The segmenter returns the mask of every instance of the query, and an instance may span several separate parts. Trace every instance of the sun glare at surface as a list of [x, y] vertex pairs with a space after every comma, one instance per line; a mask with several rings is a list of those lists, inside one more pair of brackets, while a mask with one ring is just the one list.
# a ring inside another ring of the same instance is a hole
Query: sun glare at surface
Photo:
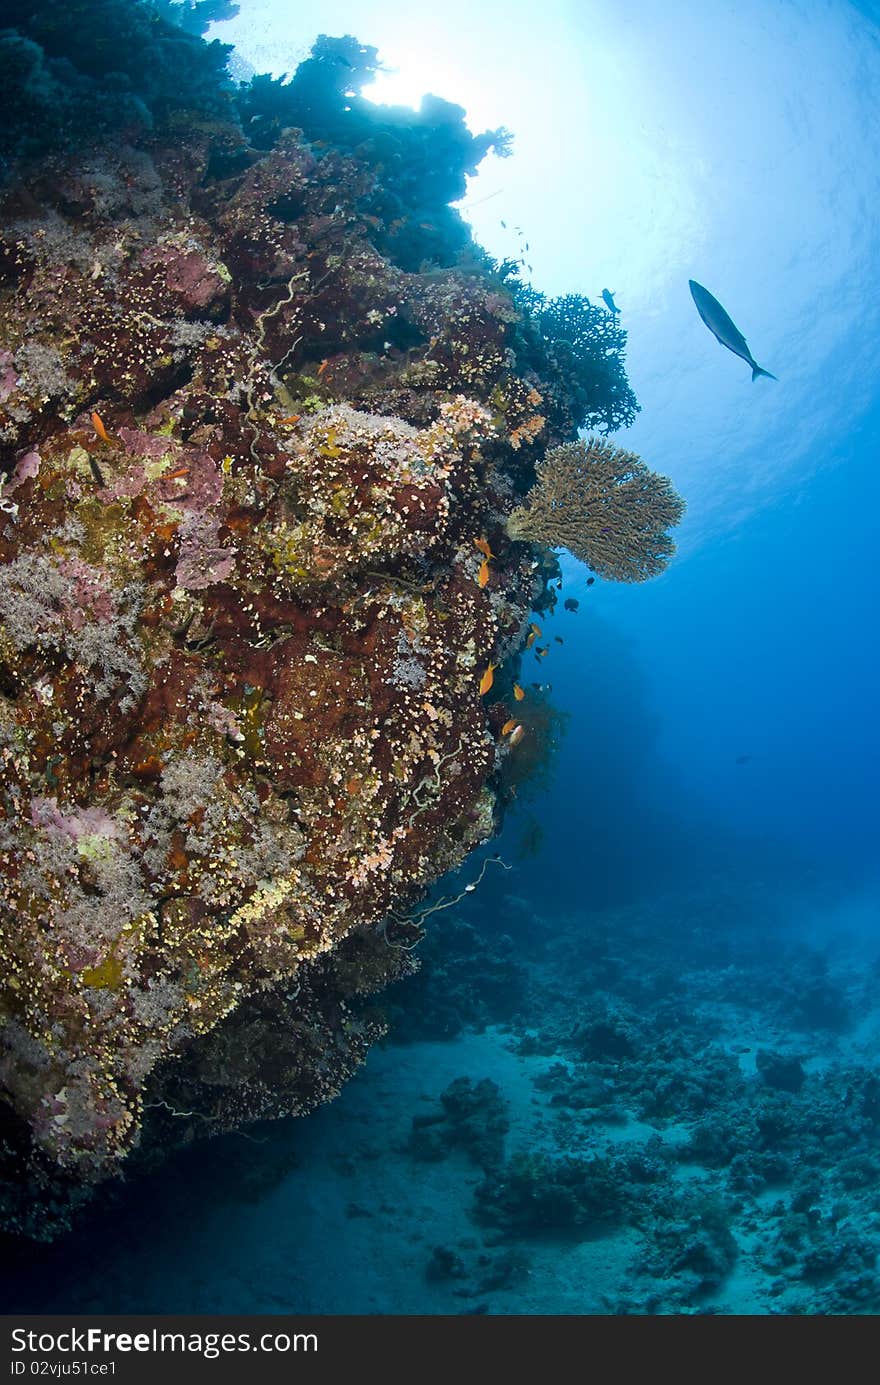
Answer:
[[375, 81], [363, 89], [362, 96], [378, 104], [408, 106], [418, 110], [424, 96], [429, 94], [440, 95], [458, 101], [470, 111], [473, 105], [465, 91], [451, 98], [448, 93], [461, 84], [454, 71], [450, 71], [442, 62], [427, 62], [415, 56], [411, 62], [380, 72]]
[[[878, 50], [865, 41], [865, 20], [845, 2], [818, 6], [809, 25], [800, 22], [796, 5], [743, 0], [737, 6], [696, 8], [687, 0], [634, 0], [624, 17], [616, 0], [548, 0], [541, 8], [450, 0], [442, 14], [418, 13], [396, 2], [369, 9], [351, 0], [304, 1], [294, 20], [275, 0], [242, 0], [242, 14], [222, 32], [261, 71], [292, 72], [318, 33], [351, 33], [376, 47], [384, 70], [364, 94], [374, 101], [418, 107], [426, 92], [461, 105], [473, 132], [505, 126], [514, 137], [510, 158], [486, 157], [459, 207], [478, 239], [494, 257], [519, 262], [524, 276], [550, 295], [576, 291], [597, 303], [603, 286], [615, 292], [629, 337], [627, 371], [644, 410], [627, 438], [676, 478], [692, 498], [682, 546], [703, 541], [797, 481], [829, 453], [816, 410], [826, 372], [854, 331], [871, 343], [880, 335], [880, 309], [853, 289], [869, 220], [857, 212], [873, 198], [861, 169], [873, 168], [879, 142], [864, 93], [873, 89]], [[799, 428], [783, 427], [769, 382], [750, 383], [716, 353], [694, 311], [686, 283], [695, 276], [726, 304], [784, 390], [797, 393]], [[824, 308], [821, 333], [804, 305], [799, 282], [806, 263]], [[859, 416], [871, 388], [852, 367], [846, 385], [850, 416]], [[804, 85], [803, 72], [836, 71], [834, 84]], [[853, 227], [849, 242], [836, 228]]]

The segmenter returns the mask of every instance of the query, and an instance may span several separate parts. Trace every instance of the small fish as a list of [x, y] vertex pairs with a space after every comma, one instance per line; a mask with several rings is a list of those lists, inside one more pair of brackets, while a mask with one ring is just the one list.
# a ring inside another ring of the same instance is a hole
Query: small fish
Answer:
[[525, 693], [522, 687], [518, 683], [514, 683], [513, 688], [513, 695], [516, 701], [520, 701], [524, 699]]
[[484, 555], [486, 559], [494, 559], [496, 556], [491, 549], [487, 539], [483, 538], [473, 539], [475, 547]]
[[587, 579], [586, 584], [588, 587], [593, 585], [596, 579], [592, 576]]
[[179, 479], [188, 475], [189, 468], [186, 465], [166, 474], [162, 479], [165, 480]]
[[95, 432], [100, 439], [108, 444], [112, 443], [112, 439], [107, 430], [100, 416], [97, 412], [93, 411], [91, 415], [91, 419]]
[[523, 738], [525, 734], [525, 730], [522, 724], [518, 724], [510, 734], [509, 740], [509, 744], [513, 746], [517, 745]]
[[302, 418], [301, 414], [293, 414], [280, 418], [279, 422], [283, 425], [291, 425], [297, 423]]
[[614, 301], [613, 293], [606, 288], [601, 291], [601, 296], [607, 307], [610, 312], [615, 315], [619, 315], [619, 310]]
[[501, 735], [504, 736], [510, 734], [515, 729], [517, 722], [515, 717], [510, 717], [501, 728]]
[[579, 607], [579, 601], [574, 598], [567, 598], [564, 603], [564, 610], [571, 612], [576, 612]]
[[549, 648], [545, 646], [546, 647], [541, 648], [536, 651], [536, 658], [545, 658], [549, 652]]
[[553, 639], [559, 644], [563, 646], [564, 642], [563, 638], [557, 635]]
[[325, 358], [327, 359], [322, 360], [316, 372], [317, 378], [320, 378], [327, 368], [329, 364], [329, 358]]
[[490, 662], [482, 675], [479, 686], [479, 694], [482, 696], [489, 692], [493, 685], [494, 679], [494, 671], [498, 666]]
[[701, 319], [720, 343], [747, 363], [752, 369], [752, 382], [760, 376], [764, 376], [775, 380], [777, 377], [757, 365], [744, 338], [716, 298], [703, 287], [694, 281], [689, 279], [689, 287]]
[[525, 648], [529, 649], [537, 638], [543, 633], [540, 628], [536, 623], [531, 623], [529, 629], [529, 634], [526, 640]]
[[89, 464], [92, 475], [96, 483], [103, 488], [106, 484], [104, 477], [95, 459], [89, 456]]
[[488, 559], [484, 558], [480, 566], [477, 579], [480, 588], [485, 588], [489, 580], [489, 564]]

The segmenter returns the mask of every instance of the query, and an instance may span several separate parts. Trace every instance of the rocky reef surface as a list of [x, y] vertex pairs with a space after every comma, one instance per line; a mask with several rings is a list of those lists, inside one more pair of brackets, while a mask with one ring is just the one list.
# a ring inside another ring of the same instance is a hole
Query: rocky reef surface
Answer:
[[[376, 55], [351, 40], [322, 40], [292, 83], [257, 80], [234, 98], [212, 60], [197, 58], [211, 101], [172, 101], [173, 70], [151, 112], [114, 101], [111, 121], [56, 123], [48, 150], [13, 128], [0, 192], [0, 582], [0, 1167], [6, 1228], [48, 1238], [67, 1223], [72, 1207], [128, 1161], [150, 1161], [171, 1145], [270, 1116], [304, 1112], [335, 1095], [385, 1025], [370, 996], [412, 969], [425, 889], [496, 831], [506, 796], [545, 750], [546, 709], [514, 685], [532, 611], [552, 602], [553, 557], [539, 545], [511, 540], [505, 521], [533, 483], [535, 463], [586, 424], [609, 429], [636, 409], [622, 370], [623, 332], [603, 309], [565, 299], [578, 330], [551, 338], [543, 326], [554, 306], [519, 293], [515, 275], [480, 252], [449, 203], [502, 132], [471, 136], [459, 109], [430, 98], [419, 113], [375, 110], [357, 95]], [[102, 7], [117, 23], [144, 8], [117, 0]], [[158, 18], [166, 68], [181, 45]], [[54, 81], [83, 94], [40, 48]], [[41, 34], [25, 34], [19, 46], [33, 62]]]

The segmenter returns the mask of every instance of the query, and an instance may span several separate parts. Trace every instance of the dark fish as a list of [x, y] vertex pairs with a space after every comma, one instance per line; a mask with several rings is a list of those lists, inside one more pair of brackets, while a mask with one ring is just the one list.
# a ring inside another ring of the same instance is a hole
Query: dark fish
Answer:
[[595, 578], [591, 576], [587, 579], [586, 584], [588, 586], [594, 585]]
[[561, 645], [564, 643], [563, 638], [558, 635], [554, 636], [554, 640]]
[[610, 312], [615, 315], [619, 315], [619, 310], [614, 302], [613, 293], [606, 288], [601, 291], [601, 296], [607, 307]]
[[564, 603], [564, 610], [571, 612], [576, 612], [579, 607], [579, 601], [574, 598], [567, 598]]
[[95, 459], [89, 456], [89, 465], [95, 483], [103, 488], [107, 485], [99, 466]]
[[776, 380], [774, 375], [758, 366], [751, 354], [745, 339], [736, 327], [724, 309], [711, 293], [693, 280], [689, 280], [690, 290], [700, 316], [706, 325], [720, 343], [749, 364], [752, 369], [752, 381], [761, 375]]

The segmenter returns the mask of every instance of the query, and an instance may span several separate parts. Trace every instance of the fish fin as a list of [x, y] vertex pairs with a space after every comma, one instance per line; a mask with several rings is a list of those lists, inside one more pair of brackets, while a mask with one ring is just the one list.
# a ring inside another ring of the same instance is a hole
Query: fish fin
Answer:
[[753, 383], [760, 375], [774, 380], [778, 380], [776, 376], [754, 364], [752, 365], [752, 379]]

